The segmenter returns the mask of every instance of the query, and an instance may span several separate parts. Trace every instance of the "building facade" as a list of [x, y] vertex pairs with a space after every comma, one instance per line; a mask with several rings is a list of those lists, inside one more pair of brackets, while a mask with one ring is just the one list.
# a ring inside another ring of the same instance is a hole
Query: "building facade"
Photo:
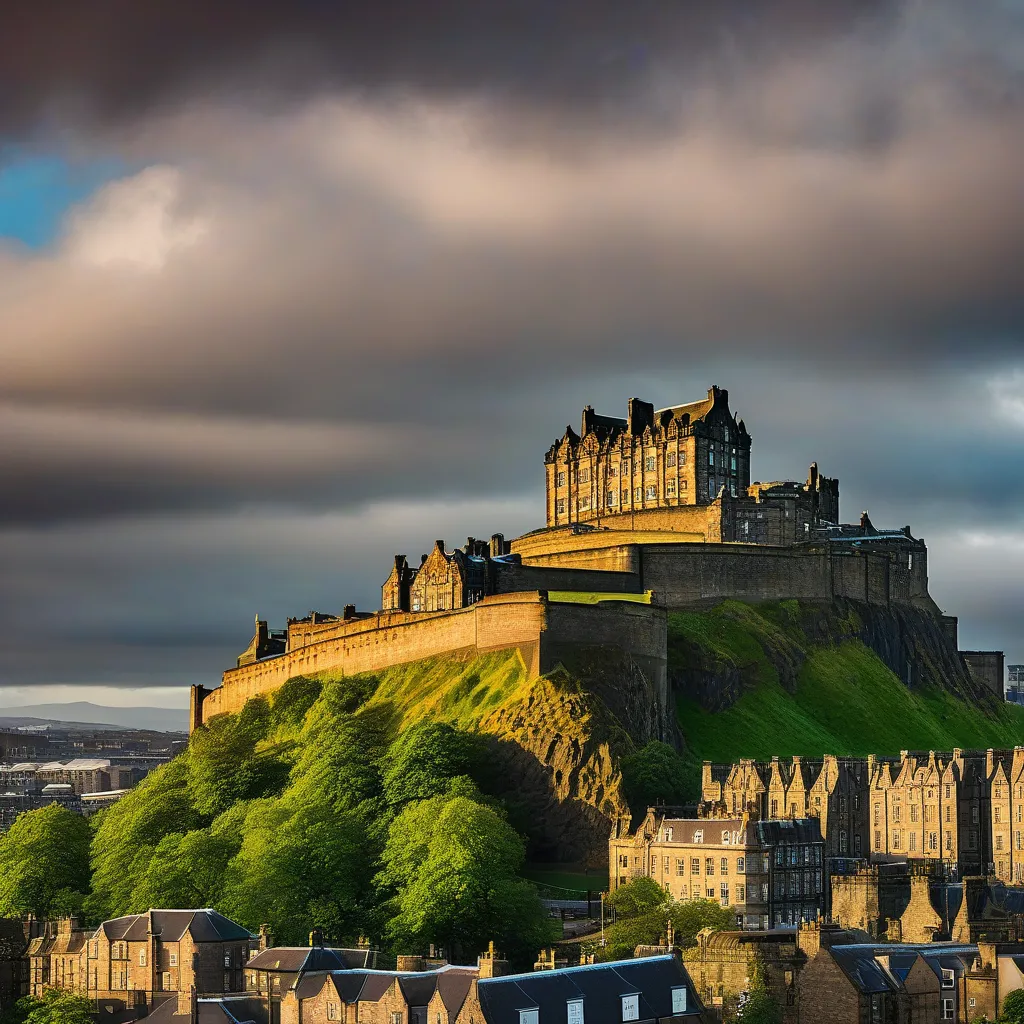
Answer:
[[784, 481], [750, 484], [751, 438], [743, 421], [729, 410], [728, 391], [712, 386], [704, 400], [659, 410], [637, 398], [630, 399], [626, 418], [601, 415], [588, 405], [583, 411], [580, 433], [568, 428], [545, 456], [546, 488], [546, 526], [557, 527], [572, 524], [614, 524], [624, 519], [653, 524], [655, 529], [700, 529], [700, 521], [689, 514], [675, 526], [664, 515], [655, 521], [649, 513], [709, 506], [721, 499], [739, 500], [727, 529], [729, 536], [707, 538], [715, 540], [743, 540], [755, 543], [790, 544], [808, 539], [813, 526], [839, 522], [838, 481], [819, 476], [813, 465], [806, 484]]
[[211, 909], [194, 910], [157, 910], [106, 921], [93, 931], [80, 928], [75, 917], [37, 924], [28, 949], [30, 993], [38, 997], [49, 988], [67, 989], [121, 1010], [150, 1008], [169, 999], [187, 1006], [193, 992], [203, 994], [244, 991], [244, 967], [259, 943], [256, 936]]
[[614, 889], [637, 877], [652, 877], [676, 900], [709, 899], [733, 910], [739, 927], [754, 930], [791, 926], [817, 917], [826, 906], [823, 846], [817, 821], [810, 819], [772, 822], [758, 821], [745, 815], [733, 818], [691, 819], [669, 817], [651, 808], [634, 833], [630, 834], [628, 819], [618, 819], [609, 842], [610, 885]]

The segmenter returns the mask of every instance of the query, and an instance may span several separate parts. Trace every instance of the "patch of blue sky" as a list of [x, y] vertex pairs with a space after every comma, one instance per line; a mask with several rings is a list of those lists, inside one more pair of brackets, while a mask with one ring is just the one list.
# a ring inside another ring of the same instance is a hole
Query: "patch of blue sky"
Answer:
[[53, 241], [60, 232], [62, 221], [69, 208], [85, 199], [108, 181], [124, 176], [128, 170], [124, 163], [113, 158], [80, 163], [66, 160], [60, 157], [25, 153], [12, 148], [0, 151], [0, 239], [14, 239], [31, 248], [43, 248]]

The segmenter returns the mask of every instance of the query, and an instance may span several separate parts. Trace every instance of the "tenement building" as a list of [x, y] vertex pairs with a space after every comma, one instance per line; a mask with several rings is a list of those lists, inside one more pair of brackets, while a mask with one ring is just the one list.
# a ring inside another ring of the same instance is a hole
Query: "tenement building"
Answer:
[[873, 863], [920, 861], [945, 865], [964, 875], [992, 874], [1006, 884], [1024, 884], [1024, 747], [1008, 750], [966, 751], [958, 748], [949, 753], [902, 751], [899, 757], [794, 758], [788, 763], [778, 758], [763, 763], [745, 759], [731, 765], [703, 765], [701, 817], [725, 814], [749, 813], [764, 820], [813, 817], [819, 820], [829, 866], [849, 858], [862, 858]]
[[746, 815], [708, 819], [674, 818], [652, 808], [632, 835], [627, 818], [617, 820], [609, 844], [610, 882], [613, 889], [639, 876], [652, 878], [677, 900], [709, 899], [734, 910], [738, 926], [752, 930], [785, 927], [816, 919], [825, 907], [822, 841], [817, 819], [759, 821]]
[[157, 910], [106, 921], [95, 930], [82, 929], [74, 917], [52, 922], [31, 922], [32, 935], [28, 950], [31, 995], [40, 996], [48, 988], [60, 988], [83, 994], [116, 1012], [151, 1008], [168, 1000], [186, 1010], [194, 993], [227, 993], [244, 991], [243, 970], [251, 952], [257, 948], [259, 938], [211, 909], [191, 910]]

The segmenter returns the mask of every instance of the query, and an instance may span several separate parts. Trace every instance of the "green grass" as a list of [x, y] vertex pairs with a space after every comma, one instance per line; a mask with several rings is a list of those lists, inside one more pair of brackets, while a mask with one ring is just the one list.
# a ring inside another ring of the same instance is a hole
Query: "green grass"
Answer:
[[569, 603], [594, 605], [606, 601], [624, 601], [645, 604], [651, 604], [651, 595], [649, 591], [641, 594], [568, 591], [548, 591], [548, 598], [550, 602], [559, 603]]
[[[897, 754], [901, 750], [1003, 747], [1024, 743], [1024, 708], [1006, 705], [991, 713], [937, 688], [910, 690], [859, 640], [847, 639], [835, 644], [810, 644], [799, 625], [799, 609], [794, 602], [756, 609], [728, 601], [708, 613], [672, 614], [670, 624], [670, 658], [681, 666], [712, 662], [739, 670], [749, 686], [735, 704], [722, 712], [710, 713], [691, 700], [679, 699], [676, 710], [690, 760], [730, 761], [740, 757], [840, 754]], [[788, 659], [796, 649], [806, 656], [796, 676], [794, 693], [781, 686], [777, 664]]]

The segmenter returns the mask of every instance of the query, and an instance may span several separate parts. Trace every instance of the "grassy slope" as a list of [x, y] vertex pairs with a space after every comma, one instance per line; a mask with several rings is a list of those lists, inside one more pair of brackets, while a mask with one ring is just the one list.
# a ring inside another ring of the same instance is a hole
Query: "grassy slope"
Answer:
[[[908, 690], [872, 651], [854, 639], [831, 646], [809, 644], [798, 625], [795, 603], [753, 608], [734, 602], [726, 602], [707, 613], [674, 613], [670, 620], [670, 642], [677, 656], [693, 644], [725, 664], [749, 667], [757, 682], [728, 710], [711, 714], [688, 699], [678, 701], [679, 723], [688, 745], [689, 759], [727, 761], [742, 757], [836, 754], [896, 754], [902, 749], [934, 749], [1004, 747], [1024, 743], [1024, 708], [1005, 705], [993, 716], [938, 689]], [[792, 694], [781, 686], [776, 669], [765, 651], [787, 645], [800, 646], [807, 654]]]

